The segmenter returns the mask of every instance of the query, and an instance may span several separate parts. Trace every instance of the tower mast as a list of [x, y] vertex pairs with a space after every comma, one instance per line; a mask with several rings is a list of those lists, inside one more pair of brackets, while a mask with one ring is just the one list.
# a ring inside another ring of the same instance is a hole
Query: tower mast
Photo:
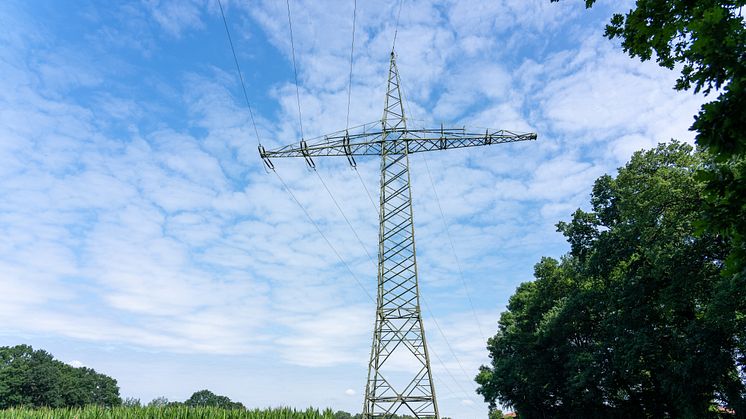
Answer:
[[[406, 132], [406, 121], [400, 88], [400, 82], [394, 54], [392, 50], [382, 126], [383, 145], [381, 149], [377, 308], [363, 412], [365, 418], [385, 417], [392, 414], [411, 414], [419, 418], [439, 418], [438, 410], [420, 306], [410, 182], [408, 148], [401, 138]], [[409, 380], [395, 383], [389, 374], [392, 355], [397, 351], [405, 354], [417, 371]]]
[[[392, 50], [383, 117], [378, 123], [365, 125], [356, 132], [340, 131], [330, 134], [311, 144], [302, 139], [299, 145], [290, 145], [267, 151], [260, 144], [259, 151], [267, 169], [275, 170], [271, 158], [290, 157], [303, 157], [310, 167], [315, 168], [314, 158], [321, 156], [345, 156], [352, 165], [356, 165], [355, 156], [380, 156], [379, 242], [378, 247], [376, 315], [363, 410], [364, 418], [387, 418], [393, 415], [409, 415], [417, 418], [440, 419], [421, 311], [415, 245], [409, 167], [409, 154], [420, 152], [534, 140], [538, 137], [535, 133], [516, 133], [504, 130], [486, 130], [482, 133], [459, 128], [409, 129], [406, 122], [395, 55]], [[409, 368], [406, 373], [401, 370], [403, 360]]]

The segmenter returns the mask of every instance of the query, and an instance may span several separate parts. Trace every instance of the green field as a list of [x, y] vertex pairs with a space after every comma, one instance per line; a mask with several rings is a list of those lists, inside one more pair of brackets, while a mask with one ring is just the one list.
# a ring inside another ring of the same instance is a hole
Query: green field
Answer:
[[38, 409], [16, 408], [0, 410], [0, 417], [7, 419], [71, 419], [118, 418], [187, 419], [206, 419], [210, 418], [241, 419], [333, 419], [335, 414], [329, 409], [322, 411], [315, 409], [308, 409], [303, 411], [287, 408], [278, 408], [246, 410], [240, 409], [227, 409], [207, 407], [186, 407], [182, 406], [164, 407], [121, 407], [107, 408], [95, 406], [88, 406], [81, 408]]

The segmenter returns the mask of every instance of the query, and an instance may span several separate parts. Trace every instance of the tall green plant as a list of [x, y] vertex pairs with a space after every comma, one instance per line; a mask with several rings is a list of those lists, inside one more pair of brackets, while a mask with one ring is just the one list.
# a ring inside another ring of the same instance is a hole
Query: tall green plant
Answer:
[[179, 406], [157, 407], [119, 407], [109, 408], [98, 406], [88, 406], [80, 408], [60, 408], [56, 409], [46, 408], [35, 409], [27, 408], [13, 408], [0, 411], [0, 416], [9, 419], [108, 419], [209, 419], [217, 418], [228, 419], [334, 419], [334, 413], [329, 409], [322, 411], [310, 408], [305, 411], [286, 408], [256, 409], [252, 410], [236, 409], [227, 409], [216, 407], [197, 407]]

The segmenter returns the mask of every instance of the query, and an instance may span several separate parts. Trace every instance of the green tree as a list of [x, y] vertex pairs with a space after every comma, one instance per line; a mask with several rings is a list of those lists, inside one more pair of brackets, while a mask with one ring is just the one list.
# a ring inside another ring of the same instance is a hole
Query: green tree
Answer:
[[[634, 8], [625, 14], [615, 13], [606, 28], [605, 35], [609, 38], [620, 38], [625, 52], [644, 61], [654, 58], [659, 65], [671, 69], [681, 64], [681, 74], [674, 85], [677, 90], [692, 90], [709, 94], [714, 91], [719, 94], [716, 99], [702, 106], [691, 129], [697, 130], [697, 143], [721, 156], [746, 155], [746, 113], [746, 96], [744, 90], [746, 86], [746, 32], [742, 12], [746, 0], [637, 0]], [[587, 8], [591, 7], [597, 0], [584, 0]]]
[[500, 319], [498, 333], [488, 343], [492, 364], [481, 368], [478, 376], [479, 392], [494, 407], [497, 401], [515, 408], [523, 418], [555, 417], [711, 417], [715, 401], [722, 401], [741, 415], [745, 385], [732, 351], [734, 335], [730, 325], [712, 321], [711, 312], [718, 309], [723, 263], [731, 248], [727, 240], [718, 234], [696, 231], [702, 217], [705, 185], [695, 173], [710, 158], [704, 153], [693, 153], [690, 146], [674, 142], [646, 152], [637, 152], [616, 177], [603, 176], [594, 183], [590, 212], [576, 210], [571, 222], [557, 224], [571, 245], [571, 252], [559, 261], [545, 257], [535, 266], [535, 280], [520, 285]]
[[353, 419], [353, 417], [350, 413], [343, 411], [337, 411], [334, 415], [334, 419]]
[[74, 407], [92, 404], [104, 406], [116, 406], [121, 404], [117, 382], [110, 377], [100, 374], [89, 368], [76, 368], [56, 360], [47, 351], [35, 350], [27, 345], [18, 345], [13, 347], [0, 347], [0, 409], [16, 406], [48, 407]]
[[494, 408], [489, 410], [489, 419], [502, 419], [505, 417], [504, 416], [503, 412], [499, 409]]
[[218, 407], [226, 409], [245, 409], [244, 405], [239, 402], [234, 402], [229, 398], [225, 396], [217, 395], [208, 390], [202, 390], [193, 393], [191, 397], [184, 402], [184, 405], [191, 407]]
[[167, 407], [170, 403], [168, 399], [164, 396], [160, 396], [151, 400], [147, 405], [147, 407], [162, 408]]
[[[728, 238], [731, 243], [730, 252], [726, 259], [721, 281], [713, 291], [719, 295], [718, 301], [707, 314], [711, 322], [726, 326], [732, 339], [729, 351], [731, 357], [737, 360], [741, 382], [746, 376], [746, 60], [746, 28], [742, 11], [746, 0], [637, 0], [634, 8], [623, 14], [613, 14], [604, 36], [620, 39], [625, 52], [644, 61], [654, 58], [659, 65], [671, 69], [681, 68], [681, 73], [674, 87], [678, 90], [693, 90], [708, 95], [717, 94], [716, 98], [702, 106], [691, 127], [696, 133], [696, 142], [704, 150], [712, 154], [713, 159], [699, 171], [699, 176], [707, 185], [703, 197], [703, 204], [708, 208], [702, 212], [700, 228]], [[740, 403], [746, 396], [733, 388], [725, 397], [733, 403]], [[585, 0], [586, 7], [591, 7], [596, 0]]]

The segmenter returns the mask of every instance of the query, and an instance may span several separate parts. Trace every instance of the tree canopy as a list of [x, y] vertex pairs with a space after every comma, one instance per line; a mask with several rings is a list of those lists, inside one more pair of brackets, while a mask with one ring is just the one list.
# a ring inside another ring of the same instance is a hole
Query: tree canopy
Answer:
[[244, 405], [239, 402], [235, 402], [226, 396], [222, 396], [205, 389], [205, 390], [198, 391], [192, 394], [190, 398], [185, 401], [184, 405], [191, 407], [217, 407], [225, 409], [245, 409]]
[[[732, 245], [723, 274], [728, 280], [719, 291], [723, 299], [720, 321], [728, 323], [736, 333], [742, 361], [746, 348], [746, 27], [744, 23], [743, 9], [746, 0], [637, 0], [634, 7], [625, 14], [619, 13], [613, 15], [605, 31], [605, 37], [621, 39], [622, 48], [631, 56], [643, 60], [655, 59], [658, 64], [669, 69], [681, 69], [674, 88], [678, 90], [693, 90], [708, 95], [717, 94], [716, 98], [702, 106], [690, 129], [696, 132], [696, 143], [713, 156], [712, 161], [698, 172], [707, 185], [703, 198], [708, 208], [701, 216], [701, 228], [731, 238]], [[596, 0], [584, 0], [586, 7], [592, 7]]]
[[[623, 50], [631, 56], [645, 61], [654, 59], [660, 66], [681, 72], [673, 88], [680, 90], [693, 90], [713, 99], [703, 105], [693, 121], [690, 129], [696, 132], [696, 143], [709, 156], [701, 167], [697, 168], [697, 176], [704, 184], [701, 199], [702, 210], [696, 223], [695, 235], [705, 234], [723, 237], [730, 245], [720, 273], [721, 279], [711, 291], [716, 295], [708, 315], [711, 322], [718, 324], [730, 340], [730, 356], [738, 366], [737, 374], [743, 382], [746, 375], [746, 89], [746, 30], [743, 13], [746, 0], [636, 0], [634, 7], [625, 13], [615, 13], [606, 27], [605, 36], [611, 39], [620, 39]], [[595, 0], [584, 0], [587, 8], [593, 7]]]
[[[707, 94], [718, 92], [717, 99], [703, 105], [691, 129], [697, 131], [697, 143], [724, 158], [746, 154], [746, 72], [746, 32], [742, 12], [746, 0], [637, 0], [634, 8], [625, 14], [619, 13], [613, 15], [605, 31], [605, 36], [611, 39], [620, 37], [622, 48], [632, 57], [637, 57], [644, 61], [654, 59], [661, 66], [672, 69], [680, 64], [681, 72], [674, 89], [701, 91]], [[592, 7], [596, 0], [584, 0], [587, 8]]]
[[42, 350], [35, 350], [29, 345], [18, 345], [11, 347], [0, 347], [0, 409], [19, 406], [36, 407], [77, 407], [91, 404], [105, 406], [115, 406], [120, 404], [119, 390], [116, 380], [86, 367], [76, 368], [54, 359], [52, 355]]
[[558, 223], [558, 231], [565, 235], [572, 250], [560, 260], [544, 257], [535, 267], [535, 280], [520, 285], [500, 319], [498, 334], [487, 342], [493, 364], [480, 368], [478, 392], [493, 406], [498, 402], [514, 407], [522, 417], [695, 417], [715, 416], [713, 412], [721, 403], [741, 414], [746, 414], [746, 379], [743, 368], [743, 352], [739, 352], [736, 334], [729, 323], [722, 323], [723, 297], [723, 266], [732, 246], [726, 237], [698, 229], [704, 207], [705, 182], [696, 176], [697, 169], [708, 163], [709, 156], [684, 144], [673, 142], [645, 152], [637, 152], [616, 177], [602, 176], [595, 182], [591, 197], [591, 211], [577, 210], [569, 223]]

